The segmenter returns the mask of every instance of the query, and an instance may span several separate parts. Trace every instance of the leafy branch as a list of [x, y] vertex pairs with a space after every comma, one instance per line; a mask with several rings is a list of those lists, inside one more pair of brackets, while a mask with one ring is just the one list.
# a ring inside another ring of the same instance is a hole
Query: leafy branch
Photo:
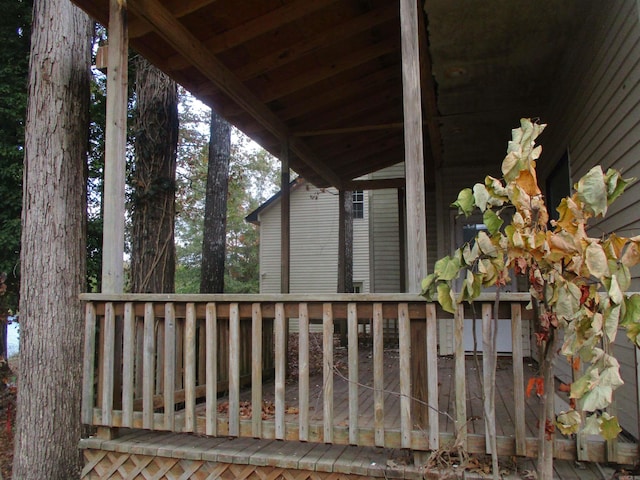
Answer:
[[[613, 233], [596, 238], [588, 235], [589, 221], [605, 216], [608, 208], [634, 179], [624, 179], [619, 171], [595, 166], [574, 185], [574, 194], [562, 200], [557, 208], [559, 219], [551, 222], [537, 181], [536, 162], [543, 149], [534, 142], [546, 126], [522, 118], [520, 128], [514, 129], [502, 167], [503, 180], [487, 176], [484, 182], [462, 190], [452, 205], [467, 217], [475, 211], [481, 211], [488, 232], [480, 231], [474, 240], [457, 249], [453, 255], [437, 260], [433, 273], [423, 279], [423, 296], [432, 301], [437, 300], [445, 311], [454, 312], [456, 305], [464, 301], [471, 302], [487, 287], [507, 285], [511, 274], [527, 276], [533, 303], [528, 308], [535, 308], [538, 319], [536, 338], [545, 353], [554, 354], [553, 342], [557, 328], [565, 331], [561, 353], [571, 359], [576, 373], [580, 372], [580, 362], [588, 366], [571, 387], [572, 410], [559, 414], [555, 423], [562, 433], [571, 434], [580, 431], [582, 418], [576, 408], [588, 413], [583, 429], [588, 433], [599, 433], [606, 439], [615, 438], [620, 431], [617, 419], [599, 411], [611, 404], [613, 391], [623, 383], [619, 371], [619, 363], [607, 347], [614, 341], [619, 326], [625, 327], [630, 340], [640, 347], [640, 294], [625, 295], [631, 284], [630, 268], [640, 262], [640, 236], [626, 238]], [[462, 281], [459, 292], [454, 292], [453, 283], [461, 277]]]

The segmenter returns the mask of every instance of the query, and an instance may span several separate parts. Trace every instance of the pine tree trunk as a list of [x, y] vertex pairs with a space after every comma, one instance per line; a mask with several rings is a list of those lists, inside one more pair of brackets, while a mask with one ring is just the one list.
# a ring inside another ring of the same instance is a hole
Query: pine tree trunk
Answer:
[[176, 157], [178, 134], [177, 84], [143, 57], [137, 57], [135, 64], [136, 113], [135, 136], [135, 169], [134, 173], [135, 191], [133, 202], [131, 272], [133, 293], [172, 293], [175, 289], [175, 247], [174, 238]]
[[66, 0], [35, 0], [34, 7], [25, 150], [21, 265], [22, 277], [20, 307], [21, 336], [17, 427], [12, 478], [24, 480], [35, 479], [68, 480], [79, 476], [81, 461], [78, 444], [81, 434], [80, 411], [84, 320], [79, 295], [85, 288], [85, 264], [86, 188], [85, 173], [88, 132], [89, 72], [92, 23], [88, 16]]
[[211, 133], [210, 137], [204, 223], [201, 274], [200, 293], [224, 293], [224, 282], [226, 247], [226, 227], [230, 153], [230, 125], [212, 109], [211, 116]]

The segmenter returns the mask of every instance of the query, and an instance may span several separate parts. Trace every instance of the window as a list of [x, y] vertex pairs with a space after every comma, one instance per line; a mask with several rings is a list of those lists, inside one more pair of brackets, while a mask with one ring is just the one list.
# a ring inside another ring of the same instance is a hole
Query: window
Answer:
[[353, 282], [353, 293], [354, 293], [358, 294], [363, 293], [363, 282]]
[[360, 190], [352, 191], [353, 215], [353, 219], [364, 219], [364, 191]]

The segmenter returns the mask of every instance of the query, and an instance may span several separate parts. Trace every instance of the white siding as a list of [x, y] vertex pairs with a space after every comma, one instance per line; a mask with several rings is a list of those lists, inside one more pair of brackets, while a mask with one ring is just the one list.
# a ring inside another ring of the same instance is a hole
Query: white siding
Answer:
[[[380, 293], [384, 292], [397, 293], [401, 291], [400, 273], [401, 271], [399, 242], [398, 197], [397, 189], [382, 189], [369, 192], [369, 200], [371, 208], [370, 231], [372, 271], [371, 282], [372, 292]], [[372, 179], [404, 177], [404, 164], [401, 163], [371, 174]]]
[[[605, 2], [594, 2], [591, 12], [573, 46], [568, 52], [557, 81], [551, 111], [543, 119], [549, 126], [542, 139], [544, 151], [540, 164], [542, 173], [548, 173], [568, 148], [571, 174], [573, 183], [597, 163], [605, 169], [612, 167], [622, 170], [625, 175], [640, 177], [640, 29], [638, 3], [632, 0], [612, 0]], [[638, 434], [637, 406], [639, 402], [635, 369], [634, 350], [622, 331], [617, 340], [616, 354], [621, 361], [623, 378], [627, 383], [617, 391], [618, 413], [622, 426], [637, 438]], [[640, 183], [636, 183], [610, 208], [606, 218], [594, 224], [590, 231], [596, 236], [616, 230], [626, 237], [640, 234], [640, 216], [637, 209], [637, 201], [640, 195]], [[634, 269], [632, 290], [640, 291], [640, 272]], [[567, 363], [559, 361], [560, 376], [571, 378]]]
[[[335, 293], [337, 289], [338, 237], [338, 192], [334, 189], [319, 189], [309, 184], [303, 184], [291, 192], [291, 235], [291, 266], [290, 293]], [[280, 201], [275, 201], [259, 215], [260, 227], [260, 293], [280, 293]], [[368, 223], [369, 209], [367, 195], [365, 195], [364, 211], [364, 219], [354, 219], [354, 273], [353, 278], [354, 282], [362, 283], [364, 293], [369, 292], [369, 280]]]

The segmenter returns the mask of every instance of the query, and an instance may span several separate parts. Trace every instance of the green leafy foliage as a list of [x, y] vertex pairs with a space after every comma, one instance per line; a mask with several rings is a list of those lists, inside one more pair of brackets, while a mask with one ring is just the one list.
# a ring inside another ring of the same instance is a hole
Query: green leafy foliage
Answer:
[[18, 306], [20, 241], [21, 233], [22, 179], [24, 148], [24, 132], [27, 97], [28, 60], [29, 55], [32, 1], [1, 0], [2, 19], [0, 23], [0, 197], [2, 204], [0, 211], [0, 271], [7, 274], [6, 284], [7, 290], [2, 300], [0, 315], [4, 314], [7, 310], [16, 311]]
[[[259, 232], [256, 226], [246, 222], [244, 218], [276, 191], [279, 177], [279, 167], [275, 159], [265, 151], [255, 147], [246, 136], [234, 129], [232, 136], [227, 214], [225, 293], [257, 293], [259, 289]], [[201, 127], [208, 124], [208, 113], [199, 111], [185, 98], [181, 103], [180, 121], [181, 129], [178, 151], [176, 239], [177, 244], [176, 293], [199, 293], [201, 255], [208, 152], [208, 128]]]
[[[429, 300], [439, 302], [444, 310], [454, 313], [457, 303], [476, 299], [483, 287], [505, 285], [512, 273], [528, 277], [533, 302], [539, 306], [539, 325], [536, 337], [541, 346], [546, 344], [558, 328], [564, 328], [564, 342], [560, 351], [570, 359], [579, 359], [587, 364], [585, 371], [571, 386], [571, 401], [587, 414], [585, 428], [590, 432], [600, 433], [606, 438], [614, 438], [620, 429], [616, 418], [600, 412], [611, 403], [614, 390], [622, 385], [619, 362], [609, 353], [619, 325], [626, 328], [628, 337], [635, 345], [640, 346], [640, 295], [623, 295], [630, 285], [630, 267], [640, 263], [640, 237], [626, 238], [613, 234], [596, 238], [587, 236], [589, 219], [605, 216], [609, 206], [634, 179], [624, 179], [618, 170], [609, 169], [605, 174], [600, 166], [594, 167], [575, 184], [573, 195], [562, 200], [558, 207], [559, 219], [548, 228], [549, 216], [536, 177], [536, 162], [543, 149], [534, 143], [545, 126], [523, 118], [519, 129], [514, 129], [502, 167], [504, 181], [487, 176], [484, 183], [462, 190], [453, 204], [461, 215], [468, 216], [476, 211], [481, 211], [489, 233], [481, 231], [474, 240], [436, 263], [434, 270], [423, 282], [423, 295]], [[556, 424], [564, 434], [577, 433], [581, 427], [582, 415], [574, 409], [557, 415]], [[461, 292], [454, 294], [452, 282], [462, 276]]]

